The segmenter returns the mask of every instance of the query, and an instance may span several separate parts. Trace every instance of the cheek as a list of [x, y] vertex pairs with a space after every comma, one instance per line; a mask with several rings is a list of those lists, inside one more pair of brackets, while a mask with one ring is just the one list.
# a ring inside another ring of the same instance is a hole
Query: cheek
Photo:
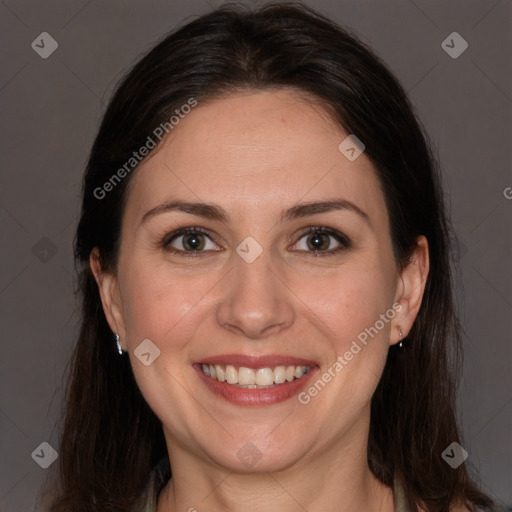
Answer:
[[[327, 332], [337, 352], [347, 350], [347, 346], [361, 333], [375, 324], [384, 313], [392, 306], [393, 290], [389, 276], [379, 265], [370, 265], [362, 263], [356, 263], [340, 267], [337, 272], [332, 274], [327, 279], [310, 280], [304, 281], [301, 286], [300, 296], [307, 297], [304, 301], [306, 305], [322, 322], [326, 327]], [[385, 326], [377, 325], [385, 334], [389, 329], [389, 322]]]
[[[125, 275], [123, 291], [123, 312], [125, 321], [128, 348], [135, 379], [144, 397], [159, 418], [164, 418], [166, 422], [185, 429], [182, 423], [170, 419], [184, 416], [190, 405], [181, 398], [189, 396], [190, 391], [184, 391], [190, 379], [191, 368], [188, 359], [188, 348], [198, 324], [201, 311], [201, 299], [211, 287], [206, 280], [187, 280], [159, 264], [146, 265], [134, 263]], [[158, 357], [147, 366], [138, 362], [137, 347], [147, 338], [160, 350]]]
[[[215, 313], [211, 302], [222, 278], [222, 273], [214, 272], [203, 272], [199, 275], [174, 269], [167, 263], [154, 261], [142, 261], [138, 264], [134, 261], [130, 262], [130, 267], [124, 276], [123, 297], [123, 315], [126, 327], [128, 348], [132, 351], [145, 339], [150, 339], [166, 356], [167, 364], [176, 368], [183, 363], [188, 363], [186, 348], [193, 342], [201, 325]], [[218, 304], [218, 295], [214, 304]]]
[[362, 272], [354, 273], [338, 283], [342, 287], [346, 287], [347, 292], [340, 293], [338, 313], [334, 320], [334, 331], [338, 334], [334, 342], [337, 359], [341, 358], [343, 378], [338, 381], [345, 390], [345, 397], [360, 404], [368, 401], [373, 393], [384, 368], [389, 347], [389, 335], [395, 311], [392, 302], [393, 298], [390, 280], [382, 269], [378, 267], [372, 270], [368, 267]]
[[176, 276], [155, 265], [133, 265], [123, 290], [123, 310], [129, 346], [133, 350], [144, 339], [149, 338], [162, 349], [165, 342], [166, 349], [173, 349], [166, 340], [176, 339], [176, 332], [180, 333], [181, 338], [183, 334], [184, 320], [201, 298], [201, 283], [196, 283], [196, 286], [187, 286]]

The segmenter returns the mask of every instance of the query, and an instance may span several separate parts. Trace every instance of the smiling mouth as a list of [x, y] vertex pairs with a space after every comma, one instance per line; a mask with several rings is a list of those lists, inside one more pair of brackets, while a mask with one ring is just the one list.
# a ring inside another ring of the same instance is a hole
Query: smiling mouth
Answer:
[[289, 365], [285, 366], [283, 365], [272, 367], [263, 367], [254, 369], [242, 366], [238, 367], [233, 365], [214, 364], [206, 364], [202, 363], [201, 367], [203, 374], [213, 380], [224, 382], [237, 388], [254, 389], [263, 389], [276, 387], [302, 378], [311, 370], [310, 366]]

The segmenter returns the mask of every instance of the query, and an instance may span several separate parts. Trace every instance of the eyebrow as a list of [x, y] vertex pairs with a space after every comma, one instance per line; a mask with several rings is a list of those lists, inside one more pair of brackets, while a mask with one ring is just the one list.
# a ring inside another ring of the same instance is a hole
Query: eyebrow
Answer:
[[[350, 211], [356, 214], [370, 225], [369, 215], [355, 204], [345, 199], [334, 199], [326, 201], [301, 203], [293, 206], [281, 213], [279, 220], [280, 223], [306, 217], [311, 215], [343, 210]], [[227, 222], [229, 217], [225, 209], [218, 205], [196, 202], [189, 202], [177, 200], [173, 200], [161, 204], [146, 212], [142, 217], [141, 224], [158, 215], [173, 211], [178, 211], [187, 213], [202, 217], [211, 220]]]

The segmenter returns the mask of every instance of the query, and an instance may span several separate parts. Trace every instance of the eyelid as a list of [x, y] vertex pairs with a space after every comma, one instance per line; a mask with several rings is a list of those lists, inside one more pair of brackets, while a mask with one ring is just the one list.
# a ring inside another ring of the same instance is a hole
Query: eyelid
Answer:
[[[180, 237], [188, 234], [195, 233], [199, 233], [208, 237], [211, 241], [217, 245], [222, 245], [217, 241], [217, 237], [213, 235], [210, 231], [205, 229], [198, 226], [186, 226], [188, 227], [179, 228], [175, 230], [170, 233], [166, 233], [160, 240], [159, 245], [164, 247], [164, 249], [167, 249], [171, 242]], [[188, 255], [199, 255], [202, 253], [207, 253], [212, 251], [186, 251], [173, 248], [167, 250], [171, 252]]]
[[325, 226], [317, 225], [319, 226], [310, 226], [301, 231], [297, 238], [296, 242], [294, 242], [294, 246], [306, 235], [318, 233], [333, 237], [340, 245], [340, 247], [323, 251], [296, 251], [309, 256], [328, 256], [335, 255], [343, 251], [352, 247], [352, 241], [344, 234], [336, 229]]
[[[324, 234], [335, 238], [341, 247], [324, 251], [305, 251], [301, 250], [292, 252], [303, 253], [310, 256], [325, 256], [334, 255], [346, 249], [350, 248], [352, 244], [349, 238], [338, 230], [325, 226], [315, 225], [302, 229], [300, 233], [289, 238], [289, 242], [295, 238], [296, 240], [293, 244], [294, 247], [305, 235], [317, 233]], [[217, 237], [208, 230], [197, 226], [187, 226], [189, 227], [180, 228], [166, 234], [160, 239], [159, 246], [171, 252], [180, 256], [191, 257], [196, 257], [213, 252], [212, 250], [204, 251], [187, 251], [174, 248], [169, 248], [171, 242], [180, 237], [192, 233], [199, 233], [205, 235], [214, 243], [221, 246], [217, 240]]]
[[[299, 239], [308, 234], [317, 233], [327, 234], [335, 238], [340, 239], [340, 243], [344, 243], [349, 246], [350, 242], [348, 237], [338, 230], [327, 226], [319, 225], [314, 225], [303, 229], [298, 236]], [[295, 235], [290, 238], [290, 240], [293, 239]]]

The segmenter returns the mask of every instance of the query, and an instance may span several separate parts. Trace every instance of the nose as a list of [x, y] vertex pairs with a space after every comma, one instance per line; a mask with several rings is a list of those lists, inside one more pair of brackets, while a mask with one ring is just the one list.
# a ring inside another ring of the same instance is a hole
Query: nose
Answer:
[[288, 329], [293, 323], [295, 314], [292, 302], [293, 294], [285, 285], [284, 276], [280, 276], [278, 272], [272, 269], [266, 251], [264, 251], [254, 262], [248, 263], [235, 254], [234, 259], [234, 267], [229, 274], [222, 297], [217, 310], [217, 320], [219, 325], [225, 329], [243, 335], [252, 340], [263, 339], [269, 336], [276, 335], [282, 331]]

